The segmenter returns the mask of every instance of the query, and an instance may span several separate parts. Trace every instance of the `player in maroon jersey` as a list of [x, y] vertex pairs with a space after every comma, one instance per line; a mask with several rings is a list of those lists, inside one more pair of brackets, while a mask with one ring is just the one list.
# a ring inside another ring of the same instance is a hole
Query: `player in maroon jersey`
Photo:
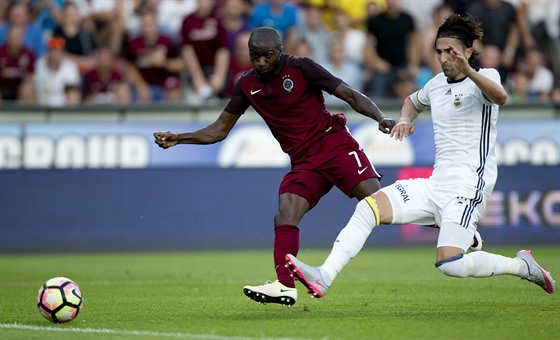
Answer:
[[289, 253], [296, 254], [299, 249], [299, 230], [298, 225], [306, 213], [334, 186], [350, 197], [355, 197], [360, 200], [380, 189], [379, 175], [345, 125], [346, 120], [343, 114], [332, 114], [325, 108], [323, 90], [345, 101], [356, 111], [377, 121], [381, 133], [389, 133], [395, 124], [394, 120], [385, 116], [370, 99], [353, 89], [310, 59], [296, 57], [283, 53], [280, 34], [270, 27], [262, 27], [254, 30], [249, 39], [249, 53], [253, 68], [242, 76], [235, 86], [231, 99], [217, 120], [206, 127], [196, 131], [183, 133], [154, 132], [155, 143], [164, 149], [180, 144], [211, 144], [224, 140], [245, 110], [252, 106], [265, 121], [284, 152], [290, 156], [292, 168], [285, 176], [280, 186], [279, 193], [278, 211], [274, 219], [275, 234], [273, 255], [278, 281], [260, 286], [245, 286], [242, 291], [250, 298], [260, 303], [278, 303], [290, 306], [297, 301], [297, 292], [293, 279], [284, 264], [284, 256]]

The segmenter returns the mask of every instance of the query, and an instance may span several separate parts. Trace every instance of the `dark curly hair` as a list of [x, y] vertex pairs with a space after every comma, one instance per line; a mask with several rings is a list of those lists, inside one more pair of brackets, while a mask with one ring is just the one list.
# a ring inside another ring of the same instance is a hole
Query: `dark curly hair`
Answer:
[[[482, 24], [475, 19], [472, 15], [468, 14], [464, 16], [457, 14], [453, 14], [447, 18], [444, 23], [440, 26], [436, 35], [436, 40], [443, 37], [447, 37], [454, 38], [460, 41], [464, 46], [468, 48], [472, 47], [475, 40], [481, 40], [484, 34]], [[478, 67], [480, 52], [474, 50], [473, 53], [469, 59], [469, 64], [473, 67]]]

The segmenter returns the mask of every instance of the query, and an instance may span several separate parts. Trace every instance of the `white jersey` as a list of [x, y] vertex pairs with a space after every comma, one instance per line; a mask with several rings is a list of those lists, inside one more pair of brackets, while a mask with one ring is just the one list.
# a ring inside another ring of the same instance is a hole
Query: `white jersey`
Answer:
[[35, 68], [35, 75], [34, 79], [38, 102], [40, 105], [55, 106], [62, 106], [66, 104], [65, 86], [69, 85], [74, 86], [79, 86], [81, 83], [81, 78], [77, 64], [73, 61], [69, 59], [63, 59], [60, 64], [59, 68], [57, 70], [53, 70], [47, 66], [46, 56], [43, 56], [36, 61]]
[[[433, 123], [436, 155], [433, 174], [430, 178], [432, 183], [456, 187], [460, 196], [482, 200], [490, 195], [497, 179], [497, 165], [494, 147], [497, 135], [496, 125], [498, 117], [499, 106], [487, 100], [476, 84], [469, 78], [454, 82], [449, 82], [444, 74], [440, 73], [433, 78], [421, 89], [409, 97], [417, 109], [422, 110], [430, 106]], [[500, 85], [500, 77], [496, 69], [479, 69], [478, 72]], [[482, 192], [485, 197], [479, 197]]]

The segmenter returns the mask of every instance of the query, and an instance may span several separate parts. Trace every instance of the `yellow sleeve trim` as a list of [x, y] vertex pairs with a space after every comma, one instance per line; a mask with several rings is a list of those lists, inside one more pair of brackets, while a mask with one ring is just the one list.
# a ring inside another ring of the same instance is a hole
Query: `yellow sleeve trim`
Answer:
[[417, 103], [418, 103], [423, 106], [425, 107], [429, 107], [429, 105], [425, 104], [420, 101], [418, 97], [419, 96], [419, 92], [421, 91], [416, 91], [416, 99]]
[[370, 196], [367, 196], [365, 199], [371, 208], [373, 212], [375, 217], [376, 225], [374, 226], [379, 226], [380, 224], [380, 220], [378, 207], [375, 200]]

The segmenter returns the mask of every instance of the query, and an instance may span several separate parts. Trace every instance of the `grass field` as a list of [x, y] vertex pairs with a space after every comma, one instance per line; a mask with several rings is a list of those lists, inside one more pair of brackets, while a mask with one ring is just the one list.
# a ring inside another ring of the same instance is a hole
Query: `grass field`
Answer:
[[[364, 251], [348, 265], [324, 299], [311, 299], [299, 283], [299, 300], [292, 308], [276, 305], [260, 305], [247, 299], [241, 291], [245, 284], [258, 284], [273, 277], [270, 251], [157, 253], [36, 255], [0, 255], [0, 339], [167, 339], [184, 338], [207, 339], [415, 339], [419, 338], [442, 339], [560, 339], [560, 294], [549, 295], [535, 285], [511, 276], [502, 276], [484, 279], [459, 279], [446, 277], [434, 268], [434, 249], [417, 248], [411, 249], [385, 249]], [[67, 276], [79, 284], [84, 295], [84, 309], [74, 321], [66, 324], [53, 324], [42, 317], [36, 307], [36, 294], [43, 281], [54, 276]], [[556, 278], [560, 277], [560, 247], [532, 247], [533, 252], [540, 264], [548, 268]], [[327, 250], [302, 251], [299, 258], [316, 265], [327, 255]], [[518, 248], [487, 248], [488, 251], [514, 256]]]

